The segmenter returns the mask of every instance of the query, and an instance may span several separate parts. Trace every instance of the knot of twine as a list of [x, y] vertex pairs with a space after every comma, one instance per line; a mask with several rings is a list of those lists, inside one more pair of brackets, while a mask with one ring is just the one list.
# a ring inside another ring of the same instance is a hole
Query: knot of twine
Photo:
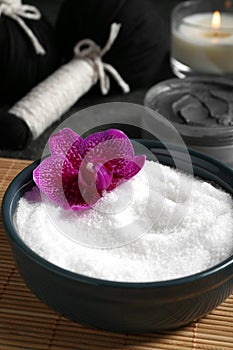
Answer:
[[22, 4], [22, 0], [0, 0], [0, 16], [3, 15], [7, 16], [11, 18], [17, 22], [28, 36], [30, 39], [34, 47], [37, 54], [44, 55], [46, 52], [42, 46], [37, 38], [32, 31], [27, 25], [22, 18], [34, 20], [38, 20], [41, 18], [41, 14], [39, 10], [35, 7], [31, 5]]
[[95, 42], [90, 39], [84, 39], [78, 42], [74, 49], [74, 53], [76, 58], [85, 59], [90, 60], [93, 64], [98, 76], [100, 82], [100, 86], [102, 94], [105, 95], [109, 92], [110, 86], [110, 79], [106, 72], [110, 73], [122, 89], [124, 93], [128, 93], [130, 90], [129, 86], [123, 79], [112, 65], [104, 63], [102, 60], [102, 58], [108, 50], [109, 51], [112, 45], [116, 39], [120, 30], [121, 24], [113, 23], [110, 29], [110, 34], [108, 39], [105, 45], [102, 49]]

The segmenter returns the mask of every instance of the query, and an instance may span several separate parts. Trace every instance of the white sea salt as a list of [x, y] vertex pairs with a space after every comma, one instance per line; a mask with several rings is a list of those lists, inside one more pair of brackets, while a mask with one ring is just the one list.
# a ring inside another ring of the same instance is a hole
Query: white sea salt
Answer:
[[[82, 212], [76, 212], [66, 211], [52, 203], [41, 201], [39, 190], [35, 187], [20, 199], [15, 217], [15, 221], [19, 236], [36, 253], [52, 263], [68, 270], [92, 277], [116, 281], [140, 282], [159, 281], [173, 279], [197, 273], [217, 264], [233, 254], [233, 203], [230, 195], [206, 182], [166, 166], [147, 160], [143, 170], [130, 180], [104, 196], [96, 205], [94, 209]], [[87, 246], [74, 242], [75, 237]], [[71, 239], [62, 232], [65, 228], [68, 232]], [[105, 244], [109, 249], [98, 249]], [[78, 236], [72, 237], [73, 231]], [[54, 216], [52, 221], [48, 216]]]

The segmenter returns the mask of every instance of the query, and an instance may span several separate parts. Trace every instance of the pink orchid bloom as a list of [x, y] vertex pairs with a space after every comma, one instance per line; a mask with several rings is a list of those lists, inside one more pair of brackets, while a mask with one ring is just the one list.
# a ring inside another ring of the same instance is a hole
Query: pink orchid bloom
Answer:
[[79, 210], [91, 208], [103, 195], [104, 191], [111, 191], [118, 186], [136, 175], [142, 168], [145, 162], [145, 155], [135, 156], [133, 147], [127, 136], [121, 131], [114, 129], [95, 133], [83, 139], [73, 131], [71, 129], [65, 128], [51, 136], [49, 142], [51, 156], [43, 160], [33, 173], [33, 178], [36, 184], [43, 193], [51, 200], [62, 206], [65, 209]]

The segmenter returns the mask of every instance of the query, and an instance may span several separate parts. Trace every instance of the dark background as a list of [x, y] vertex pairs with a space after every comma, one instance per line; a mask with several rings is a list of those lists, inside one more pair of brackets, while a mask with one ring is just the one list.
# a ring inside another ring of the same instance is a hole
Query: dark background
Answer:
[[[45, 145], [49, 137], [53, 131], [60, 123], [63, 120], [68, 116], [81, 109], [97, 104], [107, 102], [130, 102], [132, 103], [143, 104], [145, 94], [148, 88], [142, 88], [133, 91], [126, 95], [121, 94], [120, 92], [110, 92], [109, 95], [103, 97], [100, 93], [98, 85], [79, 100], [73, 108], [69, 111], [57, 122], [45, 131], [42, 136], [28, 145], [26, 149], [18, 151], [0, 150], [0, 156], [5, 157], [10, 157], [24, 159], [39, 159], [43, 151]], [[50, 22], [53, 26], [56, 21], [57, 14], [63, 0], [28, 0], [23, 2], [31, 4], [36, 6]], [[170, 27], [170, 17], [172, 9], [181, 0], [151, 0], [157, 11], [166, 24], [167, 35], [169, 35]], [[168, 54], [161, 68], [157, 81], [165, 80], [173, 76], [170, 70], [169, 59], [169, 54]], [[134, 137], [138, 137], [137, 132], [128, 136]], [[79, 1], [86, 1], [84, 0], [76, 0]]]

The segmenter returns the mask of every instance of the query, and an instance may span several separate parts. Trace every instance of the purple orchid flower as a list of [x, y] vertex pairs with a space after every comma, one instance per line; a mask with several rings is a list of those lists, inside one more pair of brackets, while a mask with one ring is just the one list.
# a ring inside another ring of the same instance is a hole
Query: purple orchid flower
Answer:
[[38, 167], [33, 171], [33, 178], [36, 184], [43, 193], [51, 200], [62, 206], [65, 209], [79, 210], [91, 208], [102, 196], [105, 191], [111, 191], [124, 182], [136, 175], [142, 168], [145, 162], [145, 155], [135, 156], [131, 142], [125, 134], [119, 130], [111, 129], [93, 134], [84, 139], [70, 129], [66, 128], [51, 136], [49, 142], [51, 156], [42, 161]]

